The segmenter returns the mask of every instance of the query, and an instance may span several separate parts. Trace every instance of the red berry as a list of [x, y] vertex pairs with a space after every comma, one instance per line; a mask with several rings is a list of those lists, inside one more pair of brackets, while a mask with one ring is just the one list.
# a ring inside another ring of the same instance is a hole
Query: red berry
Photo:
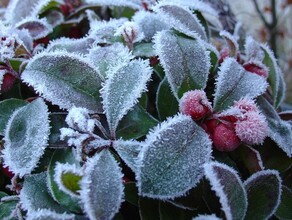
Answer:
[[1, 92], [6, 92], [10, 90], [14, 84], [16, 80], [15, 76], [9, 73], [6, 73], [3, 78], [2, 84], [1, 87]]
[[247, 63], [242, 66], [246, 69], [245, 70], [256, 74], [265, 78], [268, 78], [268, 72], [267, 67], [266, 69], [263, 65], [262, 67], [254, 63]]
[[215, 129], [213, 136], [213, 142], [216, 149], [220, 151], [232, 151], [236, 149], [239, 145], [241, 141], [240, 140], [237, 136], [236, 134], [234, 125], [229, 125], [221, 123]]
[[15, 175], [8, 169], [10, 168], [6, 167], [5, 168], [1, 166], [1, 170], [3, 170], [1, 172], [6, 176], [10, 178], [11, 178]]
[[211, 104], [208, 100], [204, 91], [200, 90], [191, 90], [193, 91], [186, 92], [180, 100], [179, 103], [179, 108], [181, 113], [191, 116], [193, 120], [198, 120], [202, 118], [211, 112], [212, 106], [211, 108]]

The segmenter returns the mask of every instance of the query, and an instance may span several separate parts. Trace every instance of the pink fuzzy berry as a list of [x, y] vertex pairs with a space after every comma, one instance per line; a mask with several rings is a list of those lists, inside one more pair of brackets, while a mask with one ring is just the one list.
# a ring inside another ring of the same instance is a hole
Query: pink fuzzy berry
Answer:
[[245, 70], [256, 74], [265, 78], [268, 78], [268, 74], [269, 75], [267, 67], [266, 67], [263, 65], [261, 65], [253, 63], [247, 63], [243, 65], [243, 66]]
[[218, 62], [219, 62], [220, 65], [224, 60], [225, 59], [230, 56], [230, 51], [228, 47], [224, 47], [220, 50], [219, 54], [220, 52], [220, 57]]
[[235, 130], [237, 135], [240, 139], [242, 142], [253, 145], [254, 144], [261, 144], [264, 140], [268, 134], [268, 125], [264, 116], [257, 111], [258, 112], [256, 112], [251, 111], [246, 113], [244, 119], [237, 121], [235, 125]]
[[236, 134], [234, 126], [234, 124], [231, 124], [229, 125], [221, 123], [215, 129], [213, 135], [213, 143], [216, 149], [220, 151], [232, 151], [236, 149], [240, 144], [241, 142], [237, 135]]
[[208, 100], [206, 95], [204, 91], [200, 90], [193, 90], [185, 93], [179, 102], [179, 109], [181, 113], [191, 116], [193, 120], [198, 120], [202, 118], [211, 112], [212, 106], [211, 108], [211, 104]]
[[254, 111], [252, 112], [258, 111], [259, 111], [259, 110], [255, 102], [254, 101], [254, 100], [247, 98], [242, 98], [233, 105], [234, 107], [239, 109], [241, 112], [241, 113], [245, 114], [247, 112]]

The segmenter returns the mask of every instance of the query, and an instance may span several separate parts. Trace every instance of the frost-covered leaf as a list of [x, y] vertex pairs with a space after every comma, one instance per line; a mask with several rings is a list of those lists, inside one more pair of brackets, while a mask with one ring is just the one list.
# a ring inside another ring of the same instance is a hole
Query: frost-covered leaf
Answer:
[[282, 188], [281, 198], [281, 202], [275, 214], [277, 218], [282, 220], [287, 219], [292, 219], [292, 211], [291, 213], [292, 207], [292, 190], [287, 187], [283, 185]]
[[56, 10], [51, 10], [46, 16], [47, 22], [53, 27], [55, 27], [63, 23], [61, 22], [64, 22], [64, 15], [60, 12]]
[[35, 88], [35, 90], [48, 100], [62, 108], [69, 109], [74, 106], [83, 107], [88, 109], [93, 112], [101, 112], [102, 110], [100, 94], [99, 92], [103, 78], [88, 61], [76, 54], [61, 52], [52, 52], [50, 53], [44, 52], [35, 56], [28, 64], [22, 74], [22, 80]]
[[210, 65], [210, 60], [209, 53], [202, 44], [199, 40], [195, 40], [184, 35], [180, 34], [178, 35], [171, 31], [161, 31], [156, 35], [154, 40], [156, 52], [159, 56], [160, 61], [165, 71], [165, 73], [170, 84], [173, 92], [176, 97], [180, 98], [183, 94], [185, 92], [192, 89], [204, 89], [206, 86], [208, 76], [211, 64]]
[[121, 43], [115, 43], [109, 46], [103, 47], [98, 46], [91, 48], [87, 57], [103, 76], [106, 77], [109, 73], [107, 72], [111, 66], [114, 66], [123, 63], [129, 62], [133, 57], [133, 56], [125, 46]]
[[150, 11], [139, 11], [135, 13], [135, 14], [132, 18], [132, 19], [140, 28], [144, 35], [144, 39], [147, 41], [151, 41], [153, 37], [157, 32], [167, 29], [169, 29], [169, 24], [161, 20], [161, 18], [157, 14], [149, 12]]
[[249, 61], [256, 61], [260, 62], [263, 61], [265, 55], [263, 50], [261, 48], [261, 44], [254, 39], [250, 36], [249, 35], [246, 39], [244, 47], [245, 47], [246, 60]]
[[17, 174], [21, 177], [27, 174], [31, 173], [36, 166], [41, 156], [42, 156], [47, 145], [49, 134], [50, 129], [49, 125], [48, 110], [46, 105], [43, 100], [40, 98], [25, 106], [18, 109], [13, 113], [8, 122], [5, 130], [5, 134], [4, 141], [5, 139], [4, 149], [2, 152], [5, 166], [8, 166], [13, 173]]
[[168, 117], [175, 115], [178, 111], [179, 107], [177, 99], [172, 94], [170, 86], [166, 78], [164, 78], [160, 83], [157, 91], [156, 98], [156, 106], [159, 116], [160, 120], [164, 120]]
[[152, 43], [147, 43], [142, 42], [134, 44], [133, 53], [134, 56], [139, 57], [151, 57], [155, 56], [154, 47], [153, 49], [154, 44]]
[[136, 171], [137, 167], [136, 161], [137, 161], [138, 154], [139, 154], [142, 148], [142, 144], [140, 142], [132, 140], [126, 141], [120, 139], [118, 140], [113, 142], [113, 146], [114, 148], [125, 163], [134, 171]]
[[0, 102], [0, 135], [4, 135], [4, 133], [5, 127], [8, 121], [12, 114], [15, 110], [28, 104], [26, 101], [20, 99], [16, 99], [12, 98], [13, 99], [7, 99]]
[[224, 110], [230, 106], [234, 105], [234, 101], [238, 101], [243, 97], [248, 97], [252, 99], [262, 94], [266, 91], [268, 85], [263, 77], [257, 75], [246, 71], [244, 69], [234, 58], [226, 58], [222, 64], [216, 80], [216, 89], [214, 101], [214, 111], [220, 111]]
[[75, 219], [75, 216], [73, 214], [59, 213], [52, 211], [48, 209], [42, 209], [35, 211], [28, 214], [26, 217], [27, 220], [71, 220]]
[[116, 42], [119, 40], [116, 38], [120, 38], [119, 42], [120, 40], [121, 42], [121, 36], [118, 37], [114, 36], [115, 33], [117, 29], [123, 25], [127, 20], [128, 19], [122, 18], [120, 19], [112, 19], [108, 21], [99, 21], [97, 20], [90, 22], [90, 27], [89, 36], [95, 39], [96, 39], [97, 42], [102, 43], [111, 43]]
[[189, 36], [199, 37], [204, 40], [207, 40], [206, 32], [198, 19], [195, 14], [192, 14], [191, 11], [186, 8], [180, 7], [182, 6], [172, 5], [163, 5], [156, 9], [156, 10], [160, 18], [171, 27], [178, 31], [183, 33]]
[[120, 65], [113, 67], [109, 70], [110, 73], [101, 92], [103, 100], [103, 105], [109, 126], [110, 131], [112, 136], [115, 136], [115, 132], [119, 122], [126, 113], [136, 104], [139, 97], [141, 96], [142, 92], [146, 90], [146, 84], [150, 77], [152, 72], [148, 65], [145, 61], [139, 60], [134, 60], [130, 62]]
[[8, 22], [12, 24], [15, 24], [21, 21], [25, 18], [30, 17], [37, 17], [37, 16], [45, 6], [49, 4], [52, 0], [11, 0], [5, 13], [5, 17]]
[[37, 211], [40, 209], [49, 209], [58, 213], [64, 213], [66, 210], [61, 206], [53, 200], [48, 191], [46, 180], [46, 174], [44, 171], [43, 173], [35, 174], [27, 176], [25, 178], [22, 189], [20, 193], [20, 197], [21, 207], [29, 213]]
[[277, 61], [272, 50], [266, 45], [262, 45], [262, 49], [264, 50], [265, 56], [263, 60], [263, 62], [269, 69], [269, 74], [268, 81], [270, 84], [272, 89], [274, 102], [274, 107], [278, 108], [279, 106], [283, 101], [285, 97], [286, 87], [282, 71], [281, 70], [277, 63]]
[[78, 191], [80, 190], [79, 181], [81, 180], [82, 176], [82, 170], [74, 164], [65, 163], [67, 164], [59, 163], [57, 163], [55, 167], [55, 171], [54, 178], [55, 181], [58, 185], [59, 189], [73, 197], [78, 197], [79, 195]]
[[88, 54], [89, 50], [92, 46], [95, 40], [89, 37], [85, 37], [83, 38], [78, 39], [66, 38], [59, 38], [53, 41], [51, 41], [46, 50], [49, 52], [57, 51], [59, 50], [63, 50], [69, 53], [86, 54]]
[[262, 112], [266, 117], [268, 124], [269, 128], [269, 132], [268, 136], [277, 143], [280, 148], [286, 153], [288, 157], [292, 157], [292, 125], [288, 122], [281, 120], [281, 119], [278, 114], [275, 110], [273, 106], [265, 99], [261, 96], [258, 100], [258, 102], [259, 106]]
[[228, 45], [232, 56], [236, 58], [238, 50], [239, 50], [239, 45], [238, 45], [236, 36], [235, 36], [228, 32], [224, 30], [219, 32], [220, 36], [224, 38]]
[[205, 176], [209, 181], [212, 187], [218, 197], [221, 204], [221, 208], [225, 215], [227, 220], [236, 219], [242, 219], [245, 217], [247, 208], [247, 195], [242, 182], [236, 171], [230, 167], [224, 164], [216, 162], [211, 162], [204, 165]]
[[108, 150], [103, 150], [103, 151], [88, 159], [85, 165], [85, 169], [83, 178], [81, 181], [81, 189], [80, 194], [82, 203], [83, 203], [85, 212], [91, 220], [102, 219], [112, 219], [118, 211], [123, 200], [123, 192], [122, 175], [121, 170], [113, 156], [112, 156]]
[[192, 10], [201, 11], [199, 12], [207, 13], [211, 15], [216, 17], [218, 16], [218, 12], [213, 8], [212, 9], [211, 5], [207, 3], [209, 2], [205, 2], [201, 0], [162, 0], [158, 2], [158, 3], [155, 7], [159, 8], [160, 7], [166, 5], [173, 5], [187, 7], [191, 9]]
[[262, 219], [269, 219], [276, 211], [280, 203], [281, 193], [281, 179], [278, 172], [274, 170], [264, 170], [254, 174], [250, 177], [244, 182], [244, 186], [246, 190], [248, 198], [248, 207], [246, 215], [246, 219], [255, 219], [253, 220]]
[[112, 1], [104, 0], [85, 0], [86, 3], [99, 5], [102, 6], [112, 6], [129, 7], [135, 9], [142, 9], [142, 6], [141, 1], [135, 0], [110, 0]]
[[79, 206], [79, 200], [76, 196], [74, 197], [71, 196], [61, 190], [56, 182], [54, 178], [55, 174], [55, 168], [57, 165], [57, 163], [67, 163], [71, 164], [78, 165], [78, 162], [77, 162], [73, 153], [71, 149], [61, 149], [55, 151], [52, 157], [47, 170], [47, 183], [49, 191], [54, 200], [63, 206], [67, 208], [67, 209], [76, 213], [80, 213], [81, 212], [81, 208]]
[[151, 115], [142, 107], [138, 104], [133, 107], [133, 109], [128, 112], [119, 123], [119, 125], [117, 128], [116, 134], [118, 138], [129, 139], [137, 139], [147, 134], [151, 128], [152, 128], [157, 125], [158, 121], [157, 119], [156, 119]]
[[[10, 197], [5, 193], [3, 193], [3, 197], [1, 194], [0, 197], [0, 219], [7, 220], [16, 220], [16, 211], [18, 203], [17, 199], [15, 200], [16, 199], [9, 200], [8, 198]], [[1, 201], [1, 197], [2, 198], [4, 197], [6, 198], [5, 201]], [[2, 193], [1, 191], [0, 193]]]
[[16, 28], [21, 29], [19, 30], [26, 29], [27, 29], [34, 40], [42, 38], [46, 36], [51, 32], [53, 31], [51, 26], [45, 19], [27, 18], [21, 21], [16, 24]]
[[138, 165], [138, 171], [136, 176], [140, 195], [155, 198], [164, 199], [177, 197], [183, 195], [191, 188], [195, 186], [203, 176], [203, 169], [202, 165], [206, 162], [210, 160], [211, 152], [211, 143], [207, 135], [190, 117], [183, 115], [176, 115], [153, 129], [153, 131], [148, 134], [143, 147], [139, 155], [137, 163]]

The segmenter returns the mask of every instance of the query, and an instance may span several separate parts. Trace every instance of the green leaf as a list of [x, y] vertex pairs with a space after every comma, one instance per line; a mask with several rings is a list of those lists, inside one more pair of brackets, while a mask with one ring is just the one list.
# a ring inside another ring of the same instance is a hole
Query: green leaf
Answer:
[[8, 166], [13, 173], [17, 174], [21, 177], [27, 174], [31, 173], [36, 166], [40, 158], [43, 154], [48, 143], [49, 133], [50, 129], [49, 124], [49, 118], [47, 106], [43, 100], [40, 97], [31, 103], [24, 106], [15, 111], [10, 118], [8, 122], [6, 127], [4, 140], [5, 140], [4, 149], [2, 152], [5, 166]]
[[216, 162], [211, 162], [204, 165], [205, 176], [209, 180], [212, 187], [218, 197], [221, 204], [222, 209], [224, 212], [227, 220], [236, 219], [242, 219], [245, 217], [247, 208], [247, 197], [246, 192], [242, 183], [236, 171], [230, 167], [224, 164]]
[[17, 109], [24, 106], [28, 103], [23, 100], [17, 99], [7, 99], [5, 100], [0, 102], [0, 135], [4, 135], [4, 131], [7, 123], [13, 112]]
[[162, 31], [156, 34], [154, 41], [156, 52], [159, 56], [160, 61], [165, 71], [166, 76], [168, 80], [172, 90], [176, 98], [180, 98], [185, 91], [196, 89], [205, 89], [211, 65], [209, 53], [204, 46], [201, 41], [193, 39], [182, 34], [176, 34], [172, 31]]
[[51, 41], [46, 50], [49, 52], [55, 52], [53, 51], [63, 50], [69, 53], [86, 54], [88, 54], [89, 50], [94, 42], [94, 41], [95, 40], [90, 37], [85, 37], [83, 38], [78, 39], [66, 38], [59, 38], [53, 41]]
[[152, 128], [156, 125], [157, 125], [158, 121], [148, 113], [147, 114], [146, 110], [139, 105], [135, 105], [132, 110], [130, 110], [127, 114], [119, 123], [116, 134], [118, 138], [129, 139], [137, 139], [147, 134], [151, 128]]
[[160, 216], [160, 220], [167, 220], [171, 219], [180, 220], [192, 220], [192, 218], [195, 214], [195, 212], [190, 210], [183, 209], [175, 206], [167, 202], [160, 202], [159, 209]]
[[141, 42], [143, 43], [138, 43], [134, 44], [133, 53], [135, 56], [136, 57], [151, 57], [155, 56], [154, 50], [153, 46], [155, 45], [151, 42], [149, 43]]
[[67, 209], [73, 212], [77, 213], [81, 213], [81, 209], [79, 205], [79, 200], [77, 197], [73, 197], [62, 191], [59, 187], [57, 183], [54, 178], [55, 174], [55, 167], [56, 167], [58, 163], [66, 163], [78, 165], [78, 163], [75, 158], [71, 149], [59, 149], [54, 152], [54, 153], [49, 164], [47, 172], [47, 184], [50, 191], [50, 193], [54, 199], [56, 201], [61, 205]]
[[50, 127], [51, 125], [49, 140], [49, 147], [52, 148], [60, 148], [67, 147], [68, 145], [66, 141], [60, 139], [61, 132], [60, 131], [61, 128], [67, 127], [67, 124], [65, 120], [67, 115], [66, 113], [61, 113], [61, 112], [59, 113], [52, 113], [49, 115], [50, 121]]
[[138, 190], [136, 186], [135, 182], [128, 182], [124, 184], [125, 188], [125, 200], [133, 205], [138, 207], [139, 196], [138, 195]]
[[103, 150], [102, 152], [98, 153], [91, 158], [87, 159], [85, 166], [84, 175], [81, 181], [81, 188], [80, 195], [82, 203], [84, 206], [84, 210], [89, 218], [89, 219], [93, 220], [98, 219], [112, 219], [119, 209], [122, 202], [124, 193], [123, 194], [124, 187], [122, 181], [122, 175], [121, 170], [113, 156], [112, 156], [108, 150]]
[[121, 139], [118, 140], [113, 142], [113, 146], [114, 148], [125, 163], [135, 172], [137, 168], [137, 166], [136, 161], [140, 152], [142, 148], [142, 144], [140, 142], [131, 140], [127, 141], [125, 141]]
[[143, 220], [158, 220], [160, 219], [159, 208], [159, 200], [150, 199], [146, 198], [140, 197], [139, 202], [139, 206], [140, 218]]
[[291, 213], [292, 207], [292, 190], [285, 186], [282, 186], [281, 202], [275, 214], [278, 219], [283, 220], [288, 219], [292, 219], [292, 211]]
[[265, 219], [269, 219], [276, 211], [280, 203], [281, 193], [281, 179], [278, 172], [273, 170], [266, 170], [255, 173], [244, 182], [244, 186], [247, 192], [248, 200], [248, 207], [245, 219], [252, 220]]
[[21, 76], [23, 81], [34, 87], [35, 90], [48, 100], [62, 108], [70, 109], [74, 106], [83, 107], [93, 112], [102, 112], [102, 108], [100, 94], [101, 85], [103, 78], [88, 61], [76, 54], [62, 51], [63, 52], [49, 52], [51, 53], [44, 52], [37, 55], [29, 62]]
[[48, 191], [46, 180], [46, 173], [44, 172], [42, 173], [26, 176], [23, 185], [22, 189], [20, 193], [20, 201], [22, 205], [22, 208], [27, 211], [30, 212], [38, 211], [40, 209], [49, 209], [58, 213], [64, 213], [66, 210], [61, 206], [53, 200]]
[[275, 110], [273, 106], [264, 98], [260, 97], [257, 102], [262, 112], [266, 117], [268, 123], [269, 129], [270, 130], [268, 135], [272, 140], [276, 142], [281, 149], [286, 153], [288, 157], [292, 158], [292, 125], [289, 123], [285, 121], [281, 120], [281, 119], [278, 114]]
[[133, 60], [128, 63], [124, 63], [114, 67], [109, 70], [111, 73], [109, 75], [101, 92], [103, 100], [103, 105], [109, 126], [112, 137], [115, 137], [117, 127], [119, 122], [123, 117], [138, 101], [141, 96], [142, 92], [146, 90], [146, 82], [150, 79], [152, 71], [148, 64], [144, 61], [140, 60]]
[[171, 90], [171, 88], [166, 78], [164, 78], [160, 83], [160, 84], [157, 91], [156, 98], [156, 106], [159, 116], [160, 120], [164, 120], [168, 117], [175, 115], [178, 111], [179, 107], [177, 99], [176, 99]]
[[214, 102], [214, 111], [219, 112], [217, 111], [222, 111], [233, 105], [235, 100], [237, 101], [244, 97], [248, 97], [252, 99], [262, 94], [266, 91], [268, 84], [264, 78], [255, 74], [245, 71], [243, 67], [233, 58], [227, 58], [222, 62], [216, 81], [216, 86]]
[[264, 50], [265, 55], [263, 61], [263, 62], [269, 69], [269, 75], [268, 80], [272, 90], [274, 103], [275, 108], [278, 108], [283, 101], [285, 97], [286, 87], [282, 72], [280, 68], [277, 63], [277, 61], [274, 55], [274, 54], [268, 46], [264, 45], [262, 45], [262, 49]]
[[183, 115], [176, 115], [156, 127], [148, 134], [143, 147], [140, 153], [137, 161], [138, 169], [136, 176], [139, 191], [139, 195], [155, 198], [163, 199], [174, 198], [185, 194], [188, 190], [197, 185], [203, 175], [203, 169], [202, 165], [206, 162], [210, 160], [211, 152], [211, 143], [207, 135], [190, 117]]
[[76, 166], [76, 164], [62, 163], [57, 163], [55, 167], [55, 172], [54, 179], [60, 189], [64, 192], [72, 196], [73, 197], [79, 197], [79, 193], [80, 187], [79, 183], [82, 178], [82, 171], [80, 167]]
[[[6, 201], [0, 202], [0, 219], [7, 219], [12, 220], [17, 219], [15, 215], [14, 216], [18, 203], [18, 201], [17, 200], [14, 200], [10, 201]], [[3, 193], [3, 196], [8, 196], [7, 194], [5, 195]], [[0, 197], [1, 199], [1, 195]]]

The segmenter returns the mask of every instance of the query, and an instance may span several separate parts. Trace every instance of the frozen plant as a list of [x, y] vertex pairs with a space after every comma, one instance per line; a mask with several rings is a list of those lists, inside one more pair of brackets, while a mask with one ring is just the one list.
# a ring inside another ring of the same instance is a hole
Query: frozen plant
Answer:
[[291, 219], [291, 184], [292, 144], [291, 111], [282, 112], [285, 95], [285, 83], [274, 53], [267, 44], [256, 41], [252, 37], [228, 32], [218, 23], [220, 16], [212, 6], [201, 0], [170, 0], [166, 1], [142, 0], [66, 0], [62, 1], [40, 0], [11, 0], [4, 12], [0, 25], [0, 83], [1, 87], [0, 114], [0, 219], [58, 219], [62, 220], [83, 219], [97, 220], [120, 219]]

